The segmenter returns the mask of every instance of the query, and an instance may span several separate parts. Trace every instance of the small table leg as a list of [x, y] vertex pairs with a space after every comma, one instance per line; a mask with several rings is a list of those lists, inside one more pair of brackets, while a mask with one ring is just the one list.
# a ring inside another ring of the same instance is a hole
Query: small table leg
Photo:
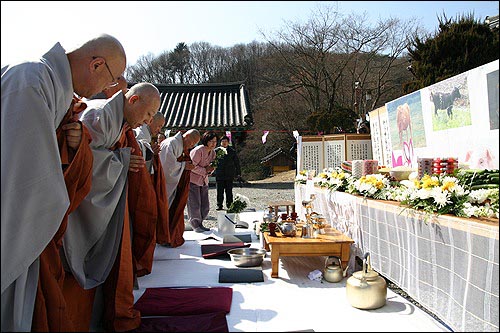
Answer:
[[272, 266], [271, 277], [276, 278], [278, 277], [279, 263], [279, 246], [273, 245], [271, 245], [271, 260]]
[[341, 265], [343, 270], [347, 267], [350, 257], [350, 244], [348, 243], [342, 243], [341, 248]]

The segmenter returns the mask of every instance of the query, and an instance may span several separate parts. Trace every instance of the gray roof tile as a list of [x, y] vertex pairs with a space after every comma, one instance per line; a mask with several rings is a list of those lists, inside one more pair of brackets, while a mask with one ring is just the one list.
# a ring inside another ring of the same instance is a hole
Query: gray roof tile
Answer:
[[249, 104], [248, 93], [243, 83], [239, 83], [213, 84], [173, 85], [156, 85], [160, 92], [161, 98], [160, 112], [164, 114], [166, 119], [165, 128], [179, 130], [192, 128], [203, 129], [227, 129], [248, 128], [253, 122]]

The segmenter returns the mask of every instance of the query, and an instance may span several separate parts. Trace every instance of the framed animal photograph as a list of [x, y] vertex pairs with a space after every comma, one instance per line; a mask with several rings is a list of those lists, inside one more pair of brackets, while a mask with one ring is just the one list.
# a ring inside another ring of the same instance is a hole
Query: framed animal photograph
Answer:
[[432, 125], [433, 131], [439, 131], [454, 128], [462, 127], [471, 125], [471, 118], [469, 96], [467, 81], [467, 74], [465, 73], [440, 82], [428, 87], [430, 94], [430, 102], [431, 110], [427, 110], [432, 113]]
[[426, 146], [426, 138], [423, 120], [420, 90], [402, 97], [386, 104], [390, 128], [390, 134], [393, 150], [405, 150]]

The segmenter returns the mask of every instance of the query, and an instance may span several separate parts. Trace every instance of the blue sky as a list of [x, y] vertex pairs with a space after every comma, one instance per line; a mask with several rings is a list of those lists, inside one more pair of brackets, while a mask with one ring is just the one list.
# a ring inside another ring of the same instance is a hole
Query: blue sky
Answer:
[[91, 36], [105, 32], [117, 37], [123, 44], [127, 53], [129, 65], [134, 64], [139, 57], [150, 53], [157, 55], [166, 50], [173, 50], [178, 42], [192, 43], [202, 41], [215, 45], [226, 47], [241, 43], [264, 40], [259, 30], [269, 34], [283, 27], [286, 21], [305, 22], [319, 6], [329, 5], [344, 15], [351, 13], [366, 13], [366, 17], [374, 22], [379, 18], [400, 17], [404, 19], [416, 18], [427, 31], [432, 32], [437, 28], [438, 23], [437, 16], [445, 12], [448, 18], [461, 14], [473, 12], [475, 17], [483, 19], [488, 15], [498, 15], [498, 1], [230, 1], [145, 1], [141, 2], [75, 1], [56, 2], [52, 1], [1, 1], [1, 65], [38, 56], [44, 53], [58, 41], [67, 49]]

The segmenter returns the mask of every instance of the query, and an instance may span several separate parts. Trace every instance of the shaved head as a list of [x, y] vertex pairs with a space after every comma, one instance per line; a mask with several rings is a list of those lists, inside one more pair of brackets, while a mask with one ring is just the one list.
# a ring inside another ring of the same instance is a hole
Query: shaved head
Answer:
[[102, 34], [87, 41], [80, 46], [66, 53], [70, 65], [74, 92], [80, 96], [89, 98], [105, 89], [118, 81], [118, 79], [123, 73], [126, 67], [126, 55], [122, 44], [114, 37], [107, 34]]
[[106, 57], [109, 61], [118, 59], [118, 58], [122, 59], [126, 64], [126, 54], [124, 49], [121, 43], [114, 37], [108, 34], [101, 34], [87, 41], [69, 53], [76, 52], [82, 52], [95, 55]]
[[163, 127], [165, 123], [165, 119], [164, 115], [160, 112], [157, 112], [152, 118], [151, 122], [150, 122], [149, 126], [152, 136], [156, 136], [160, 131], [162, 127]]
[[160, 94], [158, 88], [152, 84], [147, 82], [143, 82], [134, 85], [126, 92], [125, 96], [128, 98], [132, 96], [133, 95], [138, 95], [142, 97], [142, 98], [151, 99], [159, 99]]
[[125, 96], [126, 103], [124, 105], [124, 117], [128, 124], [133, 128], [135, 128], [143, 124], [149, 124], [154, 115], [157, 113], [160, 105], [160, 94], [157, 88], [153, 84], [146, 82], [133, 85], [126, 93]]
[[187, 131], [183, 134], [183, 136], [184, 150], [188, 150], [192, 148], [200, 141], [201, 137], [201, 136], [200, 132], [196, 129], [191, 129]]

